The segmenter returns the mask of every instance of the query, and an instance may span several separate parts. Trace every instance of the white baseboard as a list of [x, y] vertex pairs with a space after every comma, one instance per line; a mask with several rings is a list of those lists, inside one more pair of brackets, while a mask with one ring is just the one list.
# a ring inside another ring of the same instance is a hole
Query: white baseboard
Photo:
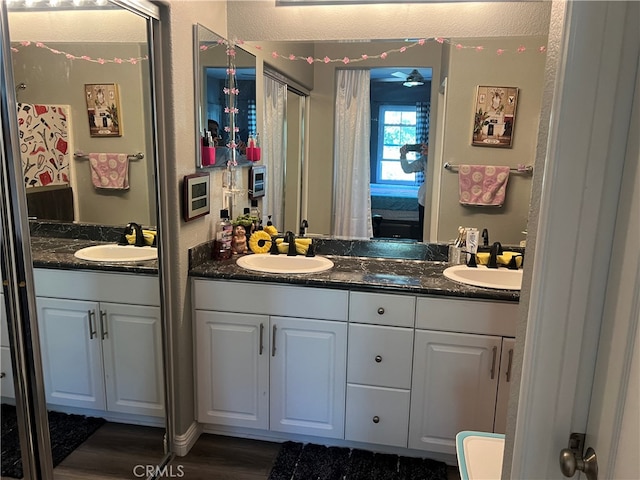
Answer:
[[199, 438], [203, 431], [202, 425], [195, 421], [189, 426], [186, 432], [180, 435], [175, 435], [172, 444], [172, 450], [175, 455], [180, 456], [185, 456], [190, 450]]

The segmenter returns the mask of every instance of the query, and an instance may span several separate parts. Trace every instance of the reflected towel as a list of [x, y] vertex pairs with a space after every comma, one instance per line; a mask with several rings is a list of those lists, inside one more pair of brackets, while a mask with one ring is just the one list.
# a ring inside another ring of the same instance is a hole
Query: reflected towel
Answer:
[[92, 183], [96, 188], [107, 189], [129, 189], [128, 174], [128, 170], [129, 162], [127, 154], [117, 153], [90, 153], [89, 158], [91, 169]]
[[459, 165], [459, 201], [462, 205], [477, 206], [502, 206], [505, 200], [506, 190], [510, 170], [509, 166]]

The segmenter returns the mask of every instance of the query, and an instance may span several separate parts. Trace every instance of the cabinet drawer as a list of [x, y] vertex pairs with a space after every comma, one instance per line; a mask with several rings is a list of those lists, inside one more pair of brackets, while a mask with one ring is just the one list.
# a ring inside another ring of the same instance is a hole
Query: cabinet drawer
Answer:
[[407, 296], [384, 294], [357, 292], [351, 292], [349, 306], [349, 318], [351, 322], [384, 325], [407, 327], [413, 327], [415, 314], [415, 297]]
[[506, 336], [515, 337], [519, 304], [515, 303], [443, 298], [424, 297], [417, 299], [416, 312], [416, 328], [421, 329]]
[[346, 420], [345, 438], [348, 440], [402, 447], [407, 447], [410, 394], [408, 390], [403, 390], [357, 385], [347, 385]]
[[347, 382], [354, 383], [396, 388], [410, 388], [413, 347], [413, 329], [380, 326], [349, 324], [348, 356], [348, 367]]
[[0, 385], [0, 394], [2, 397], [15, 398], [12, 367], [11, 356], [9, 347], [0, 347], [0, 368], [1, 372]]
[[193, 297], [195, 309], [283, 316], [292, 317], [346, 321], [348, 309], [348, 292], [340, 290], [288, 286], [258, 283], [225, 282], [199, 279], [193, 279]]
[[84, 271], [71, 271], [39, 268], [34, 270], [34, 280], [36, 296], [45, 297], [108, 302], [155, 306], [160, 306], [160, 290], [158, 277], [153, 275], [137, 275], [125, 273], [114, 274], [110, 273], [100, 273]]

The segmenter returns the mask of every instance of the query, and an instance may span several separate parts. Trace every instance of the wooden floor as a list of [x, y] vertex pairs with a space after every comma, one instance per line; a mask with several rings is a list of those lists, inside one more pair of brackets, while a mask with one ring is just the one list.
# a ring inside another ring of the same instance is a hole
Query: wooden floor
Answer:
[[[146, 465], [156, 465], [163, 459], [162, 446], [164, 430], [159, 428], [107, 423], [95, 433], [54, 469], [54, 480], [105, 480], [147, 478], [139, 475]], [[185, 480], [266, 480], [280, 447], [278, 443], [203, 434], [186, 456], [174, 458], [162, 478], [181, 478]], [[457, 469], [449, 466], [448, 475], [449, 480], [460, 479]]]

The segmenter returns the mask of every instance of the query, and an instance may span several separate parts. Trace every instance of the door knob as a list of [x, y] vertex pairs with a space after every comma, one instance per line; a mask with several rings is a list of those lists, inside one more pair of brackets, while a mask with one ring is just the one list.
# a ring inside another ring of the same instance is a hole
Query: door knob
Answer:
[[598, 470], [597, 457], [595, 452], [592, 447], [588, 447], [583, 457], [582, 452], [582, 448], [584, 444], [584, 434], [574, 434], [570, 436], [569, 448], [565, 448], [561, 450], [559, 459], [561, 471], [565, 477], [573, 477], [576, 471], [583, 471], [587, 480], [597, 480], [598, 474]]

